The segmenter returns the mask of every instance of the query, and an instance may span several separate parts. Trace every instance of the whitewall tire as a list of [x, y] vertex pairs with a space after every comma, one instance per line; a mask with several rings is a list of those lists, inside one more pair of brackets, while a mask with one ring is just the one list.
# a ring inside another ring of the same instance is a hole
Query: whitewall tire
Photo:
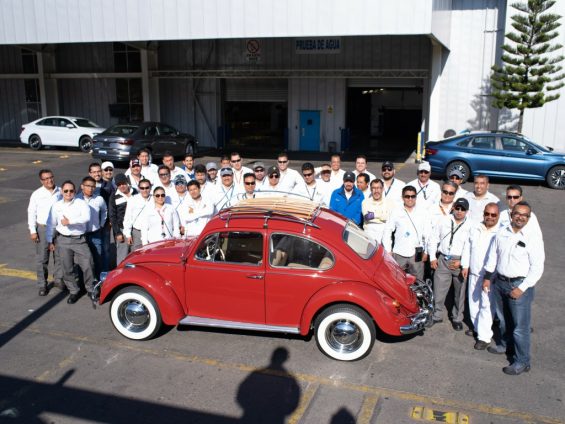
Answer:
[[161, 315], [157, 305], [153, 298], [144, 290], [138, 287], [126, 287], [116, 294], [111, 303], [110, 308], [110, 317], [113, 324], [118, 331], [127, 338], [134, 340], [146, 340], [151, 338], [156, 335], [160, 328], [162, 323]]

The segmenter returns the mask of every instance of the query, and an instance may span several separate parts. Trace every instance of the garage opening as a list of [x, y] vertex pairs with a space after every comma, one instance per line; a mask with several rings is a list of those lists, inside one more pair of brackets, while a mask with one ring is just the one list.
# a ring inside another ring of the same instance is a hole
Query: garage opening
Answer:
[[349, 151], [364, 154], [371, 156], [375, 155], [391, 157], [408, 157], [416, 147], [417, 137], [422, 125], [422, 113], [423, 91], [421, 87], [386, 87], [374, 85], [349, 87], [347, 91], [347, 125], [350, 134]]
[[239, 80], [226, 80], [226, 94], [224, 107], [225, 125], [226, 132], [225, 137], [225, 146], [227, 150], [258, 151], [270, 150], [279, 151], [285, 148], [287, 141], [288, 110], [287, 101], [287, 80], [275, 79], [260, 79], [250, 80], [243, 79]]

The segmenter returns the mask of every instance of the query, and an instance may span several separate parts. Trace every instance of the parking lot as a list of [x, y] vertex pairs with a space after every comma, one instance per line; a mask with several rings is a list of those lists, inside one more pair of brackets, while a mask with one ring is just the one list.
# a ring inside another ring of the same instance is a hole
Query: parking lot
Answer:
[[[87, 172], [90, 156], [79, 152], [51, 150], [36, 152], [21, 148], [0, 148], [0, 225], [2, 229], [0, 269], [0, 418], [6, 422], [45, 423], [139, 422], [202, 423], [240, 422], [335, 423], [412, 423], [423, 422], [482, 423], [565, 423], [563, 346], [565, 339], [563, 306], [565, 302], [563, 249], [565, 232], [562, 222], [565, 193], [539, 185], [523, 185], [526, 199], [532, 204], [544, 234], [546, 259], [544, 275], [537, 286], [533, 308], [532, 371], [513, 377], [502, 374], [502, 367], [508, 364], [504, 356], [473, 350], [474, 339], [453, 330], [447, 321], [415, 336], [395, 340], [380, 334], [371, 355], [359, 362], [345, 363], [331, 360], [320, 353], [313, 338], [184, 327], [171, 328], [152, 341], [134, 342], [121, 337], [110, 324], [107, 304], [95, 309], [84, 296], [74, 305], [67, 305], [65, 296], [55, 289], [46, 297], [38, 297], [35, 280], [34, 249], [28, 234], [26, 209], [31, 192], [39, 186], [37, 171], [42, 168], [53, 169], [57, 183], [69, 178], [77, 183]], [[397, 177], [407, 182], [416, 176], [416, 164], [398, 164]], [[497, 182], [489, 190], [501, 198], [507, 182]], [[369, 171], [378, 174], [379, 166], [369, 163]], [[199, 157], [196, 164], [218, 158]], [[301, 162], [291, 160], [291, 166], [298, 168]], [[274, 159], [265, 158], [265, 165], [274, 164]], [[472, 184], [467, 182], [465, 188], [472, 191]], [[353, 168], [348, 161], [342, 167]]]

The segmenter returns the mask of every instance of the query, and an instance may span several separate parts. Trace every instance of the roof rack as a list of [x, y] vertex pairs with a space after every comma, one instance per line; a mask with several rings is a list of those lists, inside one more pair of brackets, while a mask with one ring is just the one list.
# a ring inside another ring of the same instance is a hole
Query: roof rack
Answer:
[[226, 221], [225, 227], [227, 228], [231, 219], [240, 218], [248, 218], [262, 213], [264, 220], [263, 228], [267, 228], [269, 219], [275, 219], [304, 224], [304, 233], [307, 226], [318, 228], [320, 227], [313, 222], [318, 215], [321, 209], [321, 205], [312, 201], [299, 199], [290, 199], [287, 197], [264, 197], [260, 198], [248, 199], [241, 200], [235, 205], [220, 212], [219, 217]]

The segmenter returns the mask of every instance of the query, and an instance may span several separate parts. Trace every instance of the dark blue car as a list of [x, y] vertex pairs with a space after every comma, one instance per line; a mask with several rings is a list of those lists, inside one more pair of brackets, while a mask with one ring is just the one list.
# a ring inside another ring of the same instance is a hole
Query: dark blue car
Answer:
[[458, 135], [439, 141], [431, 141], [426, 143], [426, 160], [431, 164], [432, 172], [448, 176], [453, 169], [461, 170], [465, 181], [473, 175], [483, 174], [492, 177], [500, 177], [513, 179], [546, 181], [549, 187], [556, 189], [565, 189], [565, 153], [554, 152], [552, 148], [543, 147], [533, 142], [522, 135], [508, 132], [491, 132], [472, 132]]

